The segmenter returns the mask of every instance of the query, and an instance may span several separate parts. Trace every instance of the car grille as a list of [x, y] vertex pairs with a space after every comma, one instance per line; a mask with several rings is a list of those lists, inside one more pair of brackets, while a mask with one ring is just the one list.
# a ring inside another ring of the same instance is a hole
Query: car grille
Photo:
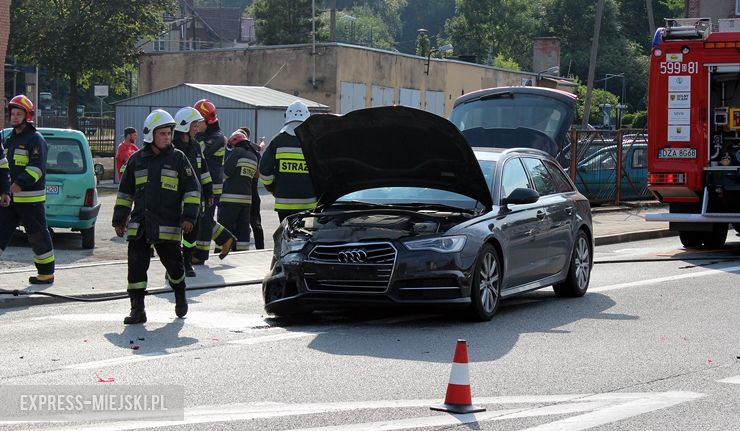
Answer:
[[318, 245], [309, 254], [304, 273], [308, 290], [318, 291], [369, 293], [384, 293], [389, 285], [396, 257], [396, 249], [389, 243], [356, 243], [339, 245]]

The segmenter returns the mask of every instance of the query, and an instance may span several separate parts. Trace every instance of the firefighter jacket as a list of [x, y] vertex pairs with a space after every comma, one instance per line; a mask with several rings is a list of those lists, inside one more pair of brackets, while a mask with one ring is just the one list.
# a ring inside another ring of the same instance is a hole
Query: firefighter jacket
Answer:
[[258, 161], [253, 151], [251, 150], [249, 141], [243, 141], [234, 146], [224, 164], [224, 181], [223, 192], [220, 203], [231, 203], [245, 205], [251, 205], [252, 201], [252, 181], [257, 175], [257, 167]]
[[316, 205], [315, 191], [307, 169], [303, 153], [298, 138], [282, 131], [273, 139], [265, 150], [259, 164], [259, 172], [260, 180], [275, 197], [275, 211], [313, 209]]
[[1, 133], [0, 135], [0, 194], [9, 194], [10, 187], [9, 166], [8, 160], [5, 155]]
[[13, 195], [11, 200], [15, 203], [40, 203], [45, 202], [45, 193], [47, 145], [45, 140], [32, 124], [26, 123], [24, 129], [19, 133], [13, 130], [5, 142], [6, 155], [10, 179], [10, 184], [14, 183], [21, 187], [22, 191]]
[[223, 174], [223, 165], [226, 143], [226, 139], [222, 133], [218, 122], [206, 126], [206, 130], [196, 138], [200, 145], [212, 179], [213, 187], [212, 185], [214, 195], [217, 197], [222, 194]]
[[176, 139], [172, 141], [176, 148], [184, 153], [194, 171], [196, 178], [198, 178], [201, 188], [201, 197], [203, 201], [207, 201], [213, 194], [213, 182], [206, 162], [199, 144], [192, 139], [186, 143], [182, 142], [177, 139], [177, 135], [181, 132], [176, 132]]
[[180, 243], [182, 236], [181, 221], [185, 220], [195, 224], [200, 206], [200, 194], [198, 182], [194, 172], [184, 153], [170, 145], [166, 150], [156, 154], [150, 149], [153, 144], [149, 144], [129, 158], [120, 183], [113, 216], [113, 226], [124, 226], [128, 217], [127, 240], [139, 240], [143, 235], [151, 243], [173, 242]]

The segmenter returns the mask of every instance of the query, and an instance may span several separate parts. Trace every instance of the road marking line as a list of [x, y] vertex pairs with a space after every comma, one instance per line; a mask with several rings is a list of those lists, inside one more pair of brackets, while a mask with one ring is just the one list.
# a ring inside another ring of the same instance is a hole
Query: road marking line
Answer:
[[695, 278], [714, 275], [723, 274], [730, 272], [740, 272], [740, 266], [734, 266], [732, 267], [728, 267], [704, 270], [704, 271], [690, 273], [678, 275], [657, 278], [617, 284], [589, 288], [589, 292], [601, 292], [623, 288], [634, 287], [653, 284], [690, 278]]
[[[86, 369], [106, 367], [158, 359], [166, 357], [175, 357], [200, 351], [200, 349], [193, 349], [189, 350], [172, 352], [163, 351], [143, 353], [138, 353], [127, 356], [69, 365], [64, 368], [68, 369]], [[291, 332], [293, 333], [287, 333], [267, 335], [237, 340], [229, 341], [228, 344], [252, 345], [264, 343], [317, 335], [320, 333]]]
[[268, 335], [244, 339], [229, 341], [229, 344], [247, 345], [251, 345], [258, 344], [268, 342], [285, 340], [312, 336], [316, 336], [324, 332], [308, 333], [310, 332], [287, 332], [289, 333], [284, 333]]
[[732, 377], [727, 378], [720, 380], [718, 380], [718, 382], [723, 383], [736, 384], [740, 384], [740, 376], [734, 376]]
[[[359, 424], [347, 424], [316, 429], [327, 430], [354, 430], [369, 429], [400, 430], [425, 426], [442, 426], [476, 422], [580, 413], [585, 411], [589, 413], [542, 425], [531, 429], [542, 430], [582, 430], [616, 421], [699, 398], [705, 394], [689, 392], [665, 392], [661, 393], [623, 393], [522, 396], [480, 397], [474, 400], [475, 405], [528, 404], [555, 404], [538, 407], [517, 407], [467, 415], [451, 415], [443, 413], [434, 416]], [[85, 430], [114, 431], [136, 429], [169, 427], [193, 424], [230, 422], [304, 415], [311, 415], [354, 410], [412, 408], [425, 407], [438, 403], [439, 399], [428, 400], [384, 400], [328, 403], [288, 404], [267, 402], [234, 404], [219, 406], [203, 406], [186, 409], [183, 421], [122, 421], [110, 424], [70, 425], [45, 431]]]

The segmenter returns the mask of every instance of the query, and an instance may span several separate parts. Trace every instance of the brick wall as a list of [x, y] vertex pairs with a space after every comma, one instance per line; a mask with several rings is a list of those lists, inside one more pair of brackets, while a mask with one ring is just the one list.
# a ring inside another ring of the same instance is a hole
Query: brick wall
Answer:
[[[6, 105], [6, 101], [4, 97], [4, 93], [5, 83], [4, 79], [5, 75], [4, 70], [10, 25], [10, 6], [11, 0], [0, 0], [0, 66], [3, 68], [3, 72], [0, 76], [0, 101], [2, 104], [2, 118], [5, 118], [4, 111]], [[4, 120], [0, 120], [0, 125], [4, 123]]]

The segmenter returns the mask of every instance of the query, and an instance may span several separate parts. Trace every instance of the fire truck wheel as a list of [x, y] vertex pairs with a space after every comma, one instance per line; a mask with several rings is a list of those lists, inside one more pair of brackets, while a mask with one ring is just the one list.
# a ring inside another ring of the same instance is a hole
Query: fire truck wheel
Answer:
[[704, 236], [703, 241], [705, 247], [710, 248], [719, 248], [725, 245], [728, 229], [728, 224], [715, 224], [713, 231], [709, 232]]
[[696, 231], [680, 231], [679, 234], [682, 245], [687, 248], [700, 248], [702, 245], [702, 232]]

